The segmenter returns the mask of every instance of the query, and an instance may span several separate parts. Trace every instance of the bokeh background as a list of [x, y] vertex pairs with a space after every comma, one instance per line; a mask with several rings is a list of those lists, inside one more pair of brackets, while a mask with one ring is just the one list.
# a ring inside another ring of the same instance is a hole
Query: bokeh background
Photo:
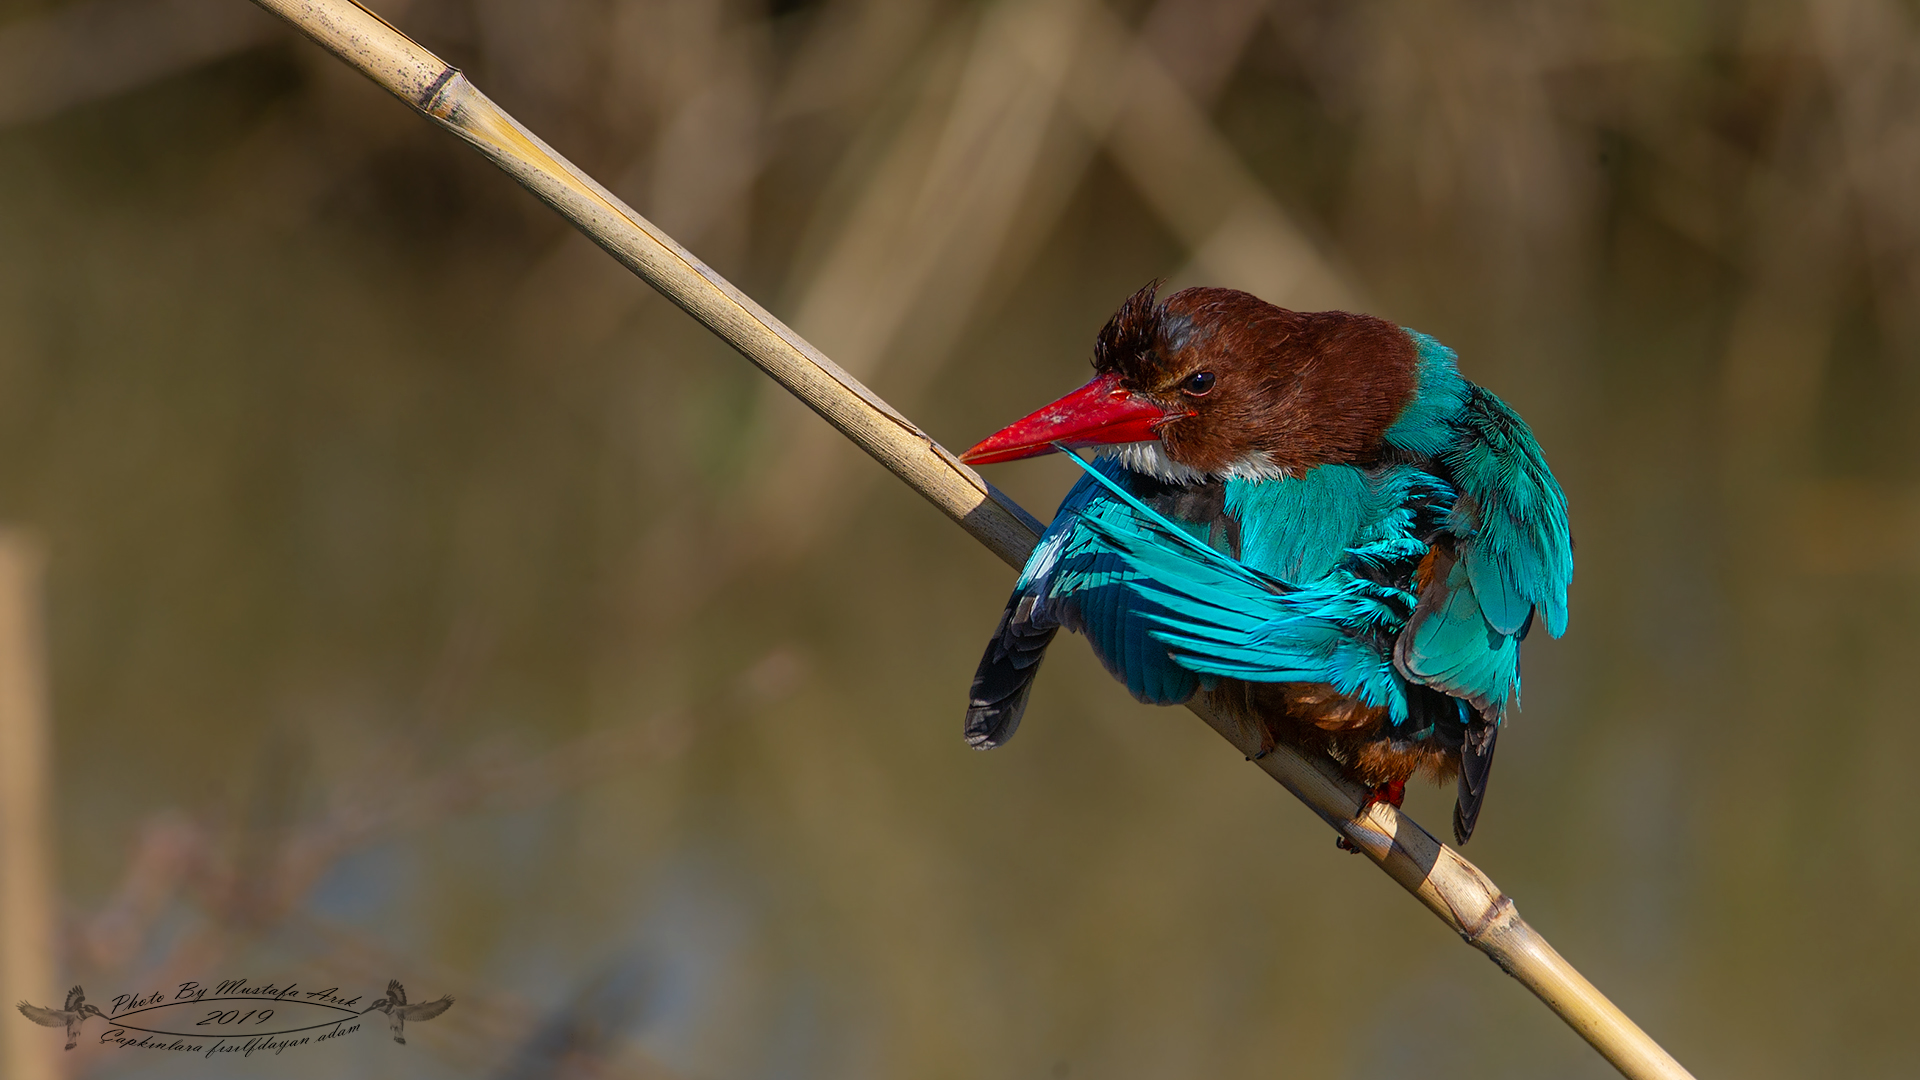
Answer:
[[[0, 5], [0, 517], [44, 544], [59, 974], [100, 997], [188, 978], [288, 979], [459, 1000], [399, 1048], [377, 1033], [243, 1065], [89, 1046], [59, 1058], [66, 1076], [677, 1077], [1602, 1077], [1612, 1073], [1578, 1038], [1185, 712], [1134, 705], [1075, 640], [1058, 643], [1015, 743], [980, 755], [959, 740], [963, 695], [1012, 573], [480, 158], [241, 0], [8, 0]], [[1578, 548], [1571, 633], [1528, 643], [1525, 696], [1471, 854], [1567, 956], [1701, 1077], [1911, 1076], [1920, 858], [1910, 818], [1920, 510], [1920, 10], [1898, 0], [1512, 3], [1258, 0], [384, 0], [382, 12], [953, 448], [1082, 382], [1093, 333], [1147, 279], [1241, 286], [1292, 308], [1355, 307], [1437, 335], [1533, 424], [1570, 496]], [[995, 468], [990, 477], [1044, 518], [1072, 476], [1046, 459]], [[1438, 828], [1451, 796], [1422, 788], [1410, 809]]]

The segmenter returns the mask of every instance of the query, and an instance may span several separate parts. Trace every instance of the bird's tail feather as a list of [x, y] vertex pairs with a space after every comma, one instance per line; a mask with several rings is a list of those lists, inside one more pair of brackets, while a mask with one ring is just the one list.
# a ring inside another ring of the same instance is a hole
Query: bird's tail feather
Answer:
[[1486, 794], [1499, 726], [1476, 715], [1469, 725], [1461, 750], [1461, 766], [1452, 825], [1457, 844], [1466, 845], [1473, 832]]
[[995, 632], [987, 646], [971, 686], [964, 732], [967, 743], [978, 749], [992, 749], [1011, 739], [1021, 720], [1041, 659], [1058, 629], [1058, 624], [1034, 619], [1035, 596], [1019, 592], [1012, 596]]

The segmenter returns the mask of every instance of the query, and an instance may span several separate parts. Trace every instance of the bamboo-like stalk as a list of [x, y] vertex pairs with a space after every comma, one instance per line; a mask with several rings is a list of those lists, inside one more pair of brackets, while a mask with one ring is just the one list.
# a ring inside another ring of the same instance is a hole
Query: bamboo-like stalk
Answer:
[[[1039, 523], [791, 330], [524, 128], [460, 73], [353, 0], [254, 0], [474, 147], [634, 272], [721, 337], [1009, 564], [1020, 567], [1037, 539]], [[1305, 803], [1453, 929], [1533, 992], [1628, 1078], [1674, 1080], [1691, 1075], [1550, 947], [1518, 914], [1514, 904], [1477, 868], [1393, 807], [1365, 804], [1365, 793], [1325, 764], [1280, 748], [1259, 759], [1260, 767]], [[1211, 726], [1244, 753], [1254, 750], [1254, 736], [1234, 723], [1195, 709]]]
[[[50, 851], [52, 750], [47, 711], [40, 615], [41, 550], [34, 538], [12, 529], [0, 531], [0, 1003], [9, 1008], [15, 1000], [57, 998], [63, 989], [56, 983], [58, 928]], [[61, 1074], [57, 1039], [34, 1027], [9, 1022], [0, 1034], [0, 1072], [18, 1080], [52, 1080]]]

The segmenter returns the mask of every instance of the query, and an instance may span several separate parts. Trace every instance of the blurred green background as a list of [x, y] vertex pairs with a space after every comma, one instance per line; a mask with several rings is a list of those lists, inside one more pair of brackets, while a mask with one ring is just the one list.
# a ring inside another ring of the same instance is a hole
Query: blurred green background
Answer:
[[[1012, 573], [483, 160], [242, 0], [0, 2], [0, 516], [46, 541], [62, 965], [97, 998], [182, 978], [289, 978], [460, 999], [398, 1048], [378, 1034], [225, 1069], [296, 1077], [1602, 1077], [1612, 1073], [1578, 1038], [1185, 712], [1134, 705], [1077, 640], [1058, 643], [1015, 743], [980, 755], [959, 739], [965, 690]], [[1524, 4], [1314, 0], [390, 0], [375, 7], [955, 449], [1082, 382], [1094, 332], [1147, 279], [1239, 286], [1292, 308], [1355, 307], [1437, 335], [1532, 423], [1569, 495], [1578, 547], [1571, 633], [1528, 645], [1525, 698], [1470, 855], [1572, 961], [1701, 1077], [1911, 1076], [1920, 849], [1908, 831], [1920, 477], [1920, 10], [1896, 0]], [[71, 1076], [200, 1075], [209, 1064], [84, 1046], [61, 1060]], [[991, 478], [1044, 518], [1072, 476], [1046, 459], [990, 469]], [[1422, 787], [1409, 808], [1438, 828], [1452, 796]]]

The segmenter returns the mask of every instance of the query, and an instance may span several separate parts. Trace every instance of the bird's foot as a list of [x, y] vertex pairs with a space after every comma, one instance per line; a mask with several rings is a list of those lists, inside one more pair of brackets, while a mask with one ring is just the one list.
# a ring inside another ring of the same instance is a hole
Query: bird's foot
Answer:
[[[1395, 780], [1373, 788], [1365, 802], [1361, 806], [1359, 813], [1363, 814], [1373, 805], [1384, 803], [1399, 809], [1402, 805], [1405, 793], [1405, 780]], [[1336, 839], [1336, 845], [1339, 849], [1352, 853], [1359, 853], [1360, 849], [1354, 845], [1343, 835]]]
[[1371, 791], [1366, 802], [1362, 805], [1362, 811], [1376, 804], [1385, 803], [1397, 809], [1401, 807], [1404, 799], [1406, 782], [1403, 778], [1376, 787]]
[[1264, 724], [1259, 724], [1258, 728], [1259, 736], [1257, 748], [1246, 760], [1253, 762], [1258, 762], [1271, 754], [1278, 744], [1270, 728]]

